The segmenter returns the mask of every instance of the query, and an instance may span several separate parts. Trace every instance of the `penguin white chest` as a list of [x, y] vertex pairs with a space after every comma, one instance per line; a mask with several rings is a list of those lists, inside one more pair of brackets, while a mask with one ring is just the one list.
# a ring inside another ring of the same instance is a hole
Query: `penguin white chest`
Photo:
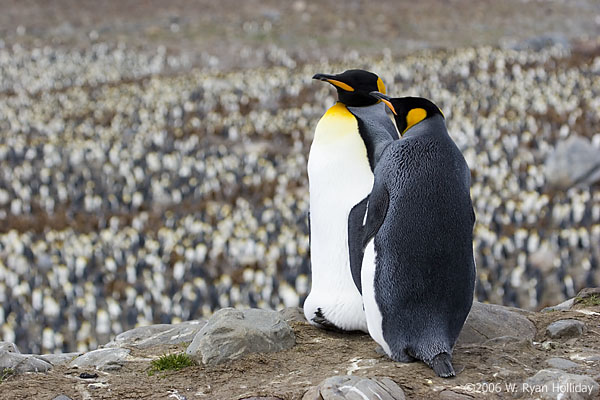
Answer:
[[350, 330], [367, 330], [361, 296], [352, 279], [349, 262], [348, 235], [348, 217], [350, 210], [370, 193], [373, 183], [373, 174], [370, 168], [365, 145], [359, 133], [357, 119], [339, 102], [329, 110], [318, 123], [309, 156], [308, 167], [310, 202], [312, 289], [304, 305], [306, 317], [310, 320], [310, 315], [319, 308], [328, 320], [340, 328]]
[[384, 338], [383, 331], [383, 317], [375, 296], [375, 291], [376, 255], [374, 241], [372, 238], [365, 248], [361, 271], [361, 277], [363, 296], [364, 306], [369, 333], [374, 340], [381, 346], [388, 355], [391, 355], [390, 347]]
[[[308, 160], [308, 169], [311, 215], [313, 211], [333, 211], [341, 215], [340, 207], [347, 208], [346, 213], [357, 203], [369, 194], [372, 188], [374, 178], [369, 163], [366, 147], [359, 133], [357, 119], [340, 103], [339, 103], [329, 109], [319, 122], [316, 129]], [[315, 222], [326, 222], [325, 220]]]

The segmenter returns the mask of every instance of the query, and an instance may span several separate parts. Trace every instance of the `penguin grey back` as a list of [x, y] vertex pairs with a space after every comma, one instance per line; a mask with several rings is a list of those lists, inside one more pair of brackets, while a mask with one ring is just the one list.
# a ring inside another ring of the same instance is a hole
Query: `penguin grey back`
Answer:
[[374, 235], [377, 267], [375, 282], [375, 297], [383, 316], [382, 327], [383, 335], [392, 352], [391, 357], [400, 361], [414, 356], [434, 367], [434, 358], [443, 353], [450, 354], [471, 307], [475, 277], [472, 242], [475, 217], [470, 196], [470, 172], [462, 154], [448, 134], [442, 115], [435, 115], [414, 126], [402, 139], [388, 144], [376, 167], [374, 186], [369, 198], [363, 245]]

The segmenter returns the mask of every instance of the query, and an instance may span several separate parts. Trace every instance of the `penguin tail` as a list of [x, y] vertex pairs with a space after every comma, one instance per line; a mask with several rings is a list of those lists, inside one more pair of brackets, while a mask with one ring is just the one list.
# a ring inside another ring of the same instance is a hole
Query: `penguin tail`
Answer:
[[439, 377], [446, 378], [454, 377], [456, 375], [451, 361], [451, 354], [444, 352], [435, 356], [431, 362], [430, 365], [433, 370]]

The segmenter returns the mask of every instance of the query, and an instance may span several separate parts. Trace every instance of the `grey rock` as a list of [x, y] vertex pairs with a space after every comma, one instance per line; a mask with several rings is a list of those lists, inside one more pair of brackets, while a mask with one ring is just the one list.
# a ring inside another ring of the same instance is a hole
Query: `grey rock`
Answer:
[[237, 359], [248, 353], [261, 352], [275, 352], [291, 348], [295, 343], [295, 336], [289, 325], [283, 320], [278, 312], [258, 309], [237, 310], [232, 308], [226, 308], [218, 311], [211, 317], [207, 323], [196, 335], [186, 351], [190, 357], [205, 364], [214, 365], [229, 360]]
[[546, 364], [552, 368], [564, 370], [575, 368], [580, 366], [576, 363], [562, 358], [551, 358], [547, 360], [546, 359]]
[[0, 352], [3, 351], [7, 351], [7, 352], [20, 354], [20, 352], [15, 344], [11, 342], [1, 341], [0, 342]]
[[74, 368], [84, 368], [93, 367], [97, 369], [106, 371], [117, 370], [121, 368], [129, 356], [130, 350], [121, 348], [111, 348], [107, 349], [100, 349], [88, 352], [78, 357], [69, 364], [69, 367]]
[[63, 394], [59, 395], [52, 399], [53, 400], [72, 400], [71, 398], [65, 395], [61, 395]]
[[391, 400], [403, 400], [406, 398], [402, 389], [392, 380], [388, 378], [367, 378], [347, 375], [345, 376], [335, 376], [326, 379], [318, 385], [308, 390], [301, 399], [304, 400], [359, 400], [368, 399]]
[[16, 373], [33, 372], [45, 372], [51, 369], [52, 365], [31, 355], [22, 354], [5, 351], [0, 351], [0, 370], [8, 368], [13, 369]]
[[299, 307], [288, 307], [279, 311], [279, 313], [284, 320], [289, 323], [292, 322], [307, 322], [303, 312], [303, 309]]
[[565, 311], [570, 310], [574, 303], [575, 299], [576, 298], [571, 298], [557, 305], [543, 308], [541, 311], [544, 312], [561, 311]]
[[596, 353], [592, 353], [582, 354], [580, 353], [576, 355], [580, 358], [578, 359], [580, 359], [587, 362], [591, 362], [600, 361], [600, 354]]
[[585, 325], [583, 322], [573, 319], [566, 319], [562, 320], [556, 321], [547, 326], [546, 333], [549, 337], [554, 339], [559, 338], [572, 338], [577, 337], [582, 335], [585, 327]]
[[576, 400], [595, 399], [600, 390], [600, 385], [589, 376], [572, 374], [560, 370], [550, 369], [545, 370], [541, 370], [532, 377], [526, 380], [523, 385], [523, 390], [527, 393], [527, 388], [533, 389], [534, 388], [539, 390], [535, 393], [536, 398], [547, 399]]
[[545, 174], [547, 183], [552, 187], [560, 189], [565, 189], [579, 184], [588, 186], [600, 180], [600, 150], [592, 145], [588, 139], [577, 135], [572, 135], [565, 141], [559, 142], [554, 150], [547, 158], [545, 162]]
[[510, 336], [530, 341], [534, 338], [536, 332], [535, 325], [524, 316], [508, 307], [497, 305], [474, 302], [471, 310], [469, 314], [458, 339], [456, 343], [460, 345], [475, 344], [480, 344], [492, 339], [506, 336]]
[[82, 353], [73, 352], [73, 353], [50, 354], [42, 355], [35, 355], [35, 357], [47, 362], [53, 365], [53, 366], [65, 364], [73, 360], [77, 357], [81, 355]]
[[131, 346], [143, 349], [159, 345], [171, 345], [186, 342], [191, 342], [195, 336], [202, 328], [206, 324], [206, 320], [193, 320], [177, 324], [159, 324], [135, 328], [117, 335], [114, 340], [105, 345], [104, 348], [110, 348], [126, 346]]

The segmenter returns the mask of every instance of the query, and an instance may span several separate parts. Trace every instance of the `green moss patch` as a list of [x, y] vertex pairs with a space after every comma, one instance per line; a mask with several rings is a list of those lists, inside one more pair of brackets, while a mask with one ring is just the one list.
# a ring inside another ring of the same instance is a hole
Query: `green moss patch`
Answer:
[[0, 383], [1, 383], [9, 377], [15, 373], [14, 369], [10, 368], [1, 368], [0, 371]]
[[587, 296], [582, 298], [578, 296], [575, 300], [575, 303], [579, 305], [588, 306], [600, 306], [600, 295], [592, 294], [594, 295]]
[[153, 375], [154, 373], [162, 371], [173, 370], [177, 371], [187, 367], [195, 365], [195, 362], [187, 355], [183, 353], [174, 354], [164, 355], [157, 359], [151, 362], [151, 368], [148, 372], [149, 375]]

